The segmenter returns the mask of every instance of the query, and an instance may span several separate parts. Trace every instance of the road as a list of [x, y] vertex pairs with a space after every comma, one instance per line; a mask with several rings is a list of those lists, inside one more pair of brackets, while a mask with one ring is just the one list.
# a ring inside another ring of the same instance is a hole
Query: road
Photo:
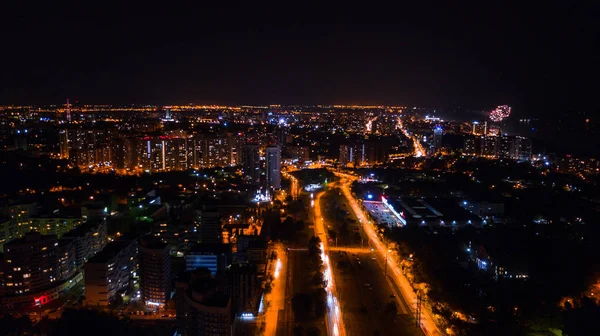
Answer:
[[321, 242], [322, 257], [325, 269], [324, 274], [327, 281], [327, 285], [326, 289], [327, 293], [327, 314], [326, 321], [328, 333], [329, 335], [338, 336], [345, 336], [346, 332], [343, 321], [338, 299], [336, 293], [336, 289], [328, 253], [329, 252], [327, 238], [320, 201], [325, 191], [320, 191], [314, 198], [314, 205], [312, 208], [314, 212], [314, 224], [315, 235], [321, 239], [322, 243]]
[[293, 199], [293, 200], [297, 200], [298, 197], [301, 191], [299, 184], [298, 179], [293, 176], [290, 172], [293, 171], [291, 167], [288, 167], [288, 171], [282, 171], [282, 173], [285, 177], [290, 179], [292, 183], [290, 187], [290, 192]]
[[[377, 260], [382, 261], [386, 269], [388, 277], [393, 283], [394, 289], [398, 290], [400, 295], [408, 305], [411, 312], [415, 314], [417, 298], [415, 293], [406, 278], [401, 271], [399, 266], [390, 258], [387, 258], [387, 247], [381, 240], [369, 222], [366, 215], [358, 203], [351, 194], [350, 188], [351, 184], [357, 177], [347, 174], [336, 172], [335, 173], [341, 180], [338, 185], [355, 215], [362, 224], [362, 228], [369, 239], [371, 245], [377, 253]], [[431, 312], [423, 304], [422, 310], [420, 326], [425, 335], [445, 335], [434, 322]]]
[[331, 252], [346, 252], [356, 254], [372, 253], [371, 249], [367, 248], [355, 247], [343, 247], [339, 246], [341, 247], [330, 247], [329, 250]]
[[273, 336], [277, 335], [277, 330], [279, 318], [279, 314], [284, 315], [286, 303], [286, 288], [288, 278], [287, 275], [288, 264], [286, 251], [280, 243], [275, 244], [273, 249], [277, 254], [277, 259], [274, 264], [271, 271], [273, 276], [272, 289], [271, 293], [265, 296], [265, 301], [270, 301], [271, 305], [265, 314], [265, 336]]
[[[368, 247], [368, 239], [361, 226], [352, 213], [348, 213], [349, 219], [338, 215], [350, 206], [343, 196], [333, 191], [327, 194], [321, 203], [325, 214], [325, 220], [329, 225], [330, 230], [338, 232], [337, 242], [338, 248], [330, 247], [330, 255], [336, 279], [340, 302], [347, 334], [352, 335], [422, 335], [421, 331], [416, 327], [407, 303], [397, 293], [392, 282], [386, 278], [384, 265], [384, 260], [379, 260], [377, 252]], [[344, 234], [343, 223], [348, 224]]]
[[418, 138], [410, 134], [406, 128], [404, 126], [400, 119], [399, 118], [398, 125], [398, 126], [405, 136], [413, 141], [414, 153], [413, 155], [416, 157], [420, 157], [425, 155], [426, 151], [425, 150], [421, 144]]

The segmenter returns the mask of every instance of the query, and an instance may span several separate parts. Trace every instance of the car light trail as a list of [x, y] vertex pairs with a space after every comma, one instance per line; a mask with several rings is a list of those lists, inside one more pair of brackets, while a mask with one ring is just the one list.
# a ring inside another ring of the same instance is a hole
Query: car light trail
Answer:
[[274, 277], [276, 280], [279, 276], [281, 267], [281, 262], [279, 258], [276, 263], [275, 271], [274, 273]]
[[329, 258], [326, 253], [327, 247], [327, 238], [325, 233], [324, 222], [320, 206], [320, 199], [324, 192], [319, 192], [314, 198], [315, 232], [317, 236], [322, 240], [319, 247], [321, 251], [321, 257], [323, 261], [324, 269], [323, 275], [326, 282], [325, 288], [327, 295], [326, 304], [327, 302], [327, 324], [329, 333], [336, 336], [345, 335], [345, 330], [343, 326], [343, 321], [339, 302], [335, 295], [335, 286]]
[[413, 148], [414, 154], [412, 154], [416, 157], [421, 157], [425, 155], [425, 151], [423, 147], [417, 138], [409, 133], [403, 125], [401, 121], [399, 119], [398, 124], [398, 126], [404, 135], [408, 138], [412, 140], [414, 149]]

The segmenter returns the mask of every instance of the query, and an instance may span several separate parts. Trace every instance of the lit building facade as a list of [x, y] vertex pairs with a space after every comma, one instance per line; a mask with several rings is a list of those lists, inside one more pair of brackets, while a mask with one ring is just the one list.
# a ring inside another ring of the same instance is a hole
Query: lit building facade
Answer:
[[260, 181], [260, 174], [261, 176], [260, 167], [260, 156], [259, 145], [255, 144], [245, 144], [243, 152], [243, 167], [244, 175], [254, 184], [258, 184]]
[[84, 275], [86, 298], [86, 304], [89, 306], [108, 306], [119, 294], [123, 293], [130, 288], [135, 273], [137, 269], [137, 240], [130, 240], [128, 241], [118, 241], [108, 244], [104, 249], [89, 260], [85, 265], [85, 277]]
[[145, 236], [140, 239], [138, 250], [139, 270], [141, 297], [142, 301], [148, 306], [159, 307], [163, 307], [169, 298], [172, 289], [171, 264], [168, 245], [164, 243], [152, 236]]
[[7, 292], [8, 295], [21, 295], [40, 292], [40, 291], [51, 288], [59, 280], [58, 255], [58, 241], [56, 235], [43, 235], [37, 232], [31, 232], [20, 238], [10, 241], [4, 245], [4, 250], [5, 272]]
[[266, 149], [266, 174], [268, 186], [274, 189], [281, 189], [281, 148], [278, 146], [268, 146]]

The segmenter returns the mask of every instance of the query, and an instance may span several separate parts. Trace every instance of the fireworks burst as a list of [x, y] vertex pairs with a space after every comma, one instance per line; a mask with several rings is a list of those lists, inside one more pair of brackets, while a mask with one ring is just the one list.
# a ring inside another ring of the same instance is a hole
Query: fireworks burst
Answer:
[[499, 106], [495, 109], [491, 111], [490, 115], [490, 119], [495, 122], [499, 122], [506, 118], [510, 115], [511, 111], [511, 110], [510, 106], [506, 105], [503, 105]]

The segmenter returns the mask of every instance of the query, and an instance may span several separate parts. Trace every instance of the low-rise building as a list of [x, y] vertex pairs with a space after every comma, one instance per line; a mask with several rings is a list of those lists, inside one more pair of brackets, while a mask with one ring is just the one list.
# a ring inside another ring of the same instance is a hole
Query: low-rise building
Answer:
[[508, 253], [500, 251], [495, 251], [493, 258], [488, 252], [484, 245], [480, 244], [468, 248], [468, 252], [470, 252], [480, 270], [488, 273], [496, 280], [527, 280], [529, 277], [527, 268], [525, 264], [521, 262], [521, 258], [508, 255]]

